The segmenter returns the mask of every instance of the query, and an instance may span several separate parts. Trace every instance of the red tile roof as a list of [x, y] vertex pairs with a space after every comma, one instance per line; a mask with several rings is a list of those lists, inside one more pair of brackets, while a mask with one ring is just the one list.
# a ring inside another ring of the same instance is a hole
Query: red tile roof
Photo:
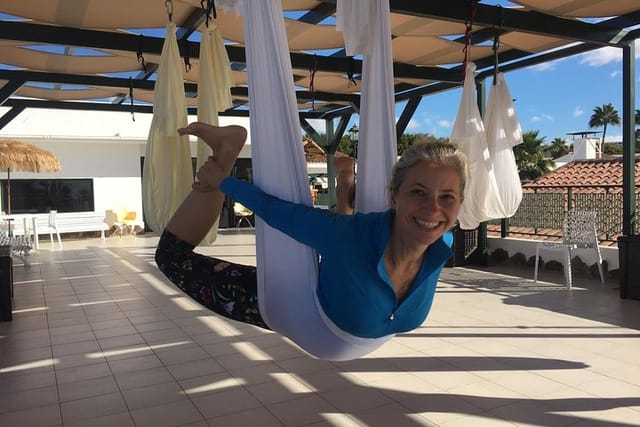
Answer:
[[[587, 160], [579, 160], [573, 161], [532, 182], [523, 183], [523, 188], [541, 187], [548, 186], [581, 186], [622, 185], [622, 159], [616, 158], [617, 159]], [[636, 186], [640, 186], [640, 158], [636, 158], [635, 169], [635, 178]]]

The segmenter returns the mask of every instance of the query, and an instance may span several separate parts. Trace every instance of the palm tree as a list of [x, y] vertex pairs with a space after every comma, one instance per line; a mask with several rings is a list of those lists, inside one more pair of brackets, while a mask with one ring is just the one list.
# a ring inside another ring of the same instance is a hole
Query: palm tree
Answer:
[[551, 143], [548, 147], [548, 151], [550, 155], [554, 160], [560, 157], [569, 153], [571, 148], [566, 144], [566, 140], [562, 138], [556, 137]]
[[603, 104], [602, 107], [595, 107], [589, 121], [589, 128], [603, 127], [602, 140], [598, 149], [598, 153], [602, 154], [602, 147], [604, 143], [608, 124], [609, 125], [620, 125], [621, 121], [618, 111], [614, 108], [612, 104], [608, 103], [609, 104]]
[[518, 145], [513, 148], [515, 158], [521, 180], [525, 181], [535, 179], [543, 175], [552, 170], [555, 165], [553, 161], [545, 156], [544, 151], [544, 137], [539, 137], [539, 131], [528, 131], [523, 133], [523, 143]]

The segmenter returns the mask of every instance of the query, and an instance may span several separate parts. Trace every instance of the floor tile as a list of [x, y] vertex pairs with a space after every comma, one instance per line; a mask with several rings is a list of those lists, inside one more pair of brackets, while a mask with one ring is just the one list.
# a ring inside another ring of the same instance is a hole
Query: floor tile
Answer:
[[14, 426], [57, 426], [62, 424], [59, 405], [58, 404], [36, 407], [13, 412], [0, 413], [0, 425], [9, 427]]
[[115, 380], [111, 375], [102, 377], [62, 384], [58, 385], [58, 390], [61, 402], [66, 402], [96, 396], [107, 394], [116, 393], [119, 391]]
[[0, 413], [21, 411], [27, 409], [37, 408], [43, 406], [47, 406], [58, 403], [58, 395], [56, 386], [47, 386], [45, 387], [7, 393], [3, 393], [0, 402]]
[[127, 410], [125, 402], [119, 392], [101, 395], [61, 403], [61, 407], [62, 417], [65, 424], [121, 413]]
[[203, 420], [201, 415], [192, 403], [187, 399], [182, 401], [174, 402], [153, 407], [140, 409], [132, 411], [131, 414], [137, 427], [164, 427], [188, 425], [188, 424]]
[[[268, 426], [492, 426], [569, 425], [573, 426], [632, 425], [640, 416], [640, 340], [640, 301], [620, 299], [614, 291], [579, 286], [570, 293], [558, 286], [533, 286], [527, 277], [463, 268], [444, 269], [432, 311], [422, 328], [399, 335], [377, 351], [355, 361], [331, 362], [314, 359], [278, 334], [224, 319], [192, 304], [158, 272], [152, 259], [157, 236], [150, 234], [133, 238], [67, 240], [64, 251], [43, 249], [33, 254], [39, 269], [14, 269], [15, 280], [20, 283], [13, 322], [0, 322], [0, 425], [151, 426], [261, 425]], [[215, 245], [200, 248], [206, 254], [224, 255], [226, 248], [253, 248], [253, 235], [222, 233]], [[122, 260], [137, 269], [122, 268]]]
[[130, 410], [134, 410], [149, 407], [157, 406], [186, 399], [182, 389], [178, 383], [174, 381], [172, 382], [163, 382], [148, 386], [131, 389], [122, 391], [127, 406]]

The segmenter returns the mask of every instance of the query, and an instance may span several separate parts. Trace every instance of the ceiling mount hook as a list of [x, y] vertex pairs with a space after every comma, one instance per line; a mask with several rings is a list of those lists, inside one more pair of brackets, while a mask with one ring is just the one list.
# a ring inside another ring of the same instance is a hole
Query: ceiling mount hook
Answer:
[[205, 15], [205, 22], [207, 29], [209, 26], [209, 22], [213, 17], [213, 19], [217, 19], [217, 15], [215, 7], [215, 3], [214, 0], [201, 0], [200, 2], [201, 8], [203, 12]]

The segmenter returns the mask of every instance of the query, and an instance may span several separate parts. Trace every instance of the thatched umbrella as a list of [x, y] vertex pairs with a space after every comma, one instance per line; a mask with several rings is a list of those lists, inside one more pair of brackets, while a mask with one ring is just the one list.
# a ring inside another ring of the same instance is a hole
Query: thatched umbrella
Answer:
[[59, 162], [55, 155], [48, 151], [29, 144], [14, 140], [6, 139], [8, 140], [0, 140], [0, 170], [7, 170], [7, 213], [11, 215], [11, 201], [10, 178], [11, 171], [44, 172], [54, 172], [59, 171], [61, 167]]

